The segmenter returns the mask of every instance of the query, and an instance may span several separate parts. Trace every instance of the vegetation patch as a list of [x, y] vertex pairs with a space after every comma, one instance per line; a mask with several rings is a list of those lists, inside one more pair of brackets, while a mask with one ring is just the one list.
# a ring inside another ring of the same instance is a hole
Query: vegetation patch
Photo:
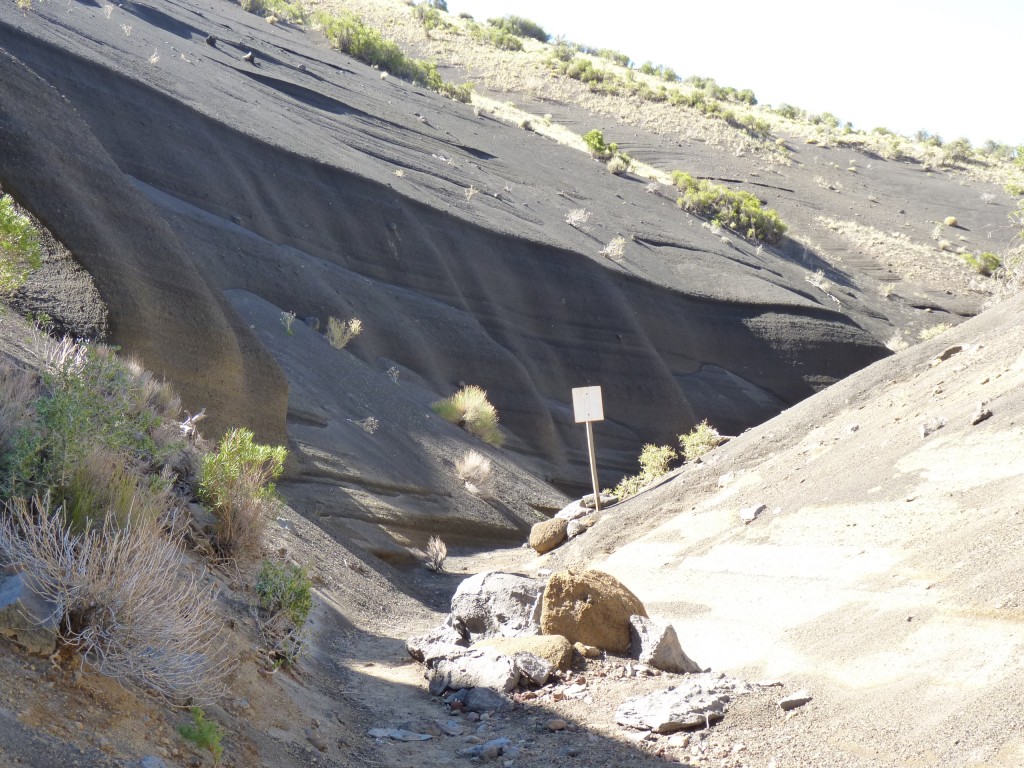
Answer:
[[702, 456], [720, 444], [723, 439], [717, 430], [705, 419], [688, 433], [679, 435], [679, 441], [685, 461], [692, 461]]
[[458, 85], [444, 81], [438, 72], [436, 64], [409, 57], [392, 41], [384, 39], [378, 31], [368, 26], [356, 15], [346, 12], [338, 14], [318, 12], [313, 19], [332, 46], [364, 63], [374, 66], [403, 79], [461, 102], [468, 103], [471, 98], [472, 87], [468, 84]]
[[686, 172], [676, 171], [671, 176], [681, 194], [677, 201], [680, 207], [751, 239], [762, 240], [769, 243], [777, 243], [788, 228], [775, 210], [762, 208], [761, 202], [753, 195], [744, 191], [734, 191], [704, 179], [698, 180]]
[[611, 492], [621, 501], [635, 495], [644, 487], [670, 471], [670, 462], [679, 455], [669, 446], [659, 446], [652, 444], [647, 444], [643, 446], [639, 461], [641, 470], [637, 475], [624, 477]]
[[506, 33], [518, 37], [529, 37], [546, 44], [551, 36], [538, 24], [528, 19], [514, 15], [507, 15], [501, 18], [487, 19], [489, 25]]
[[467, 385], [450, 397], [434, 403], [431, 407], [433, 411], [446, 420], [463, 428], [477, 437], [492, 445], [499, 446], [503, 444], [504, 438], [499, 429], [497, 411], [487, 399], [486, 391], [476, 385]]
[[270, 16], [296, 22], [307, 22], [308, 14], [303, 4], [299, 1], [279, 0], [241, 0], [240, 4], [243, 10], [265, 17]]
[[15, 208], [13, 199], [5, 194], [0, 197], [0, 294], [10, 294], [23, 285], [30, 271], [41, 266], [41, 249], [39, 232], [28, 217], [18, 212]]

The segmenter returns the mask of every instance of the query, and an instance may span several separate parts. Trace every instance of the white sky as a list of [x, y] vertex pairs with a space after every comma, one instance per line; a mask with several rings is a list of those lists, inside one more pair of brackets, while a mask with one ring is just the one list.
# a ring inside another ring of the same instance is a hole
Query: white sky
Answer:
[[533, 20], [551, 34], [591, 46], [612, 48], [630, 56], [638, 65], [647, 60], [673, 68], [682, 77], [701, 75], [715, 78], [720, 85], [753, 89], [761, 104], [789, 103], [812, 112], [829, 111], [862, 130], [881, 126], [909, 135], [922, 128], [948, 141], [964, 135], [976, 145], [988, 139], [1013, 145], [1024, 144], [1024, 0], [857, 0], [853, 2], [741, 0], [622, 0], [614, 3], [597, 0], [447, 0], [450, 13], [468, 11], [479, 21], [512, 13]]

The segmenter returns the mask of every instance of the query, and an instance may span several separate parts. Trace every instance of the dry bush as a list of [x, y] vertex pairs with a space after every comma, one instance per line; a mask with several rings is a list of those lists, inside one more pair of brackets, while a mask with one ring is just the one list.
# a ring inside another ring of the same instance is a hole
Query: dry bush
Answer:
[[61, 508], [51, 511], [49, 499], [36, 499], [30, 504], [20, 499], [7, 507], [0, 520], [0, 553], [22, 569], [33, 591], [56, 606], [62, 620], [61, 638], [99, 671], [123, 683], [140, 684], [170, 702], [190, 698], [200, 703], [217, 699], [224, 690], [223, 682], [229, 670], [214, 604], [215, 597], [197, 576], [184, 569], [178, 541], [167, 538], [156, 523], [133, 519], [123, 526], [108, 514], [99, 525], [78, 533], [70, 530]]
[[567, 214], [565, 219], [566, 223], [575, 228], [582, 229], [589, 220], [591, 213], [582, 208], [580, 209], [573, 209]]
[[464, 481], [466, 487], [469, 492], [484, 498], [490, 497], [493, 491], [492, 461], [473, 449], [456, 462], [455, 466], [457, 476]]
[[6, 459], [12, 455], [15, 446], [25, 430], [34, 423], [34, 413], [33, 404], [39, 395], [39, 387], [35, 375], [4, 362], [0, 366], [0, 458], [0, 465], [6, 469]]
[[331, 345], [337, 349], [342, 349], [362, 332], [362, 322], [357, 318], [352, 318], [346, 321], [342, 321], [335, 317], [331, 316], [328, 320], [326, 335]]
[[158, 477], [147, 477], [129, 464], [125, 457], [97, 446], [76, 461], [69, 471], [66, 485], [59, 490], [68, 523], [76, 530], [83, 530], [88, 526], [100, 523], [106, 516], [112, 516], [119, 525], [126, 525], [131, 518], [138, 521], [163, 523], [168, 517], [173, 517], [176, 504], [166, 481]]
[[613, 260], [619, 259], [624, 255], [626, 243], [626, 239], [620, 236], [615, 236], [599, 253], [601, 255]]
[[690, 432], [679, 435], [678, 439], [683, 452], [684, 461], [690, 462], [707, 453], [722, 443], [723, 439], [718, 431], [705, 419], [693, 428]]
[[444, 570], [444, 563], [447, 557], [447, 548], [440, 536], [434, 535], [429, 540], [427, 545], [425, 567], [437, 573], [442, 573]]

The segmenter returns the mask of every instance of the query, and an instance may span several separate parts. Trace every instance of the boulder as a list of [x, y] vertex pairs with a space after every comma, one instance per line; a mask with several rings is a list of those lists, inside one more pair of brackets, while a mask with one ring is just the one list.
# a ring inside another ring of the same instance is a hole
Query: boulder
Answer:
[[480, 713], [493, 711], [505, 708], [509, 702], [505, 697], [488, 688], [473, 688], [468, 691], [464, 701], [466, 710]]
[[572, 661], [572, 646], [564, 636], [544, 634], [540, 635], [511, 638], [494, 638], [480, 641], [473, 646], [491, 648], [502, 654], [513, 656], [520, 653], [528, 653], [539, 657], [545, 660], [555, 668], [561, 670], [568, 670]]
[[574, 538], [592, 527], [598, 521], [598, 516], [592, 513], [591, 515], [570, 521], [567, 527], [567, 537], [570, 539]]
[[566, 539], [568, 522], [564, 519], [556, 517], [533, 525], [529, 538], [529, 545], [541, 555], [554, 549]]
[[676, 631], [671, 625], [660, 623], [639, 615], [630, 616], [631, 642], [631, 655], [643, 663], [669, 673], [690, 674], [699, 673], [703, 670], [696, 662], [689, 658], [681, 647]]
[[48, 656], [53, 653], [56, 643], [61, 617], [57, 606], [43, 599], [30, 590], [23, 574], [16, 573], [8, 577], [0, 579], [0, 633], [14, 640], [29, 653]]
[[541, 623], [542, 634], [562, 634], [572, 643], [579, 642], [617, 653], [626, 653], [630, 646], [630, 619], [632, 615], [647, 616], [647, 612], [639, 599], [614, 577], [596, 570], [589, 570], [578, 573], [569, 571], [555, 573], [550, 578], [542, 600]]
[[592, 506], [588, 508], [580, 501], [575, 501], [566, 506], [555, 515], [553, 519], [562, 519], [569, 522], [589, 514], [593, 511]]
[[493, 637], [509, 637], [538, 634], [541, 598], [545, 582], [514, 574], [495, 572], [487, 572], [470, 577], [461, 583], [452, 599], [450, 620], [463, 626], [474, 639]]
[[439, 695], [449, 689], [457, 690], [464, 688], [487, 688], [504, 692], [511, 691], [518, 683], [520, 673], [512, 659], [491, 649], [473, 649], [464, 651], [461, 655], [438, 659], [428, 674], [428, 685], [431, 695]]
[[524, 652], [513, 653], [512, 658], [520, 674], [520, 684], [528, 682], [538, 686], [544, 686], [556, 670], [555, 665], [543, 658], [532, 653]]
[[445, 624], [439, 625], [425, 634], [409, 638], [406, 643], [407, 650], [411, 657], [432, 667], [437, 659], [460, 654], [469, 646], [468, 636], [463, 627], [449, 616]]
[[[608, 506], [610, 506], [620, 501], [616, 495], [602, 493], [600, 496], [600, 501], [602, 509]], [[594, 494], [587, 494], [578, 502], [589, 510], [595, 509], [596, 507]]]
[[688, 728], [702, 728], [723, 718], [729, 705], [734, 698], [748, 692], [751, 688], [743, 681], [710, 674], [703, 674], [687, 679], [684, 684], [668, 689], [625, 701], [616, 709], [616, 722], [627, 727], [665, 734]]

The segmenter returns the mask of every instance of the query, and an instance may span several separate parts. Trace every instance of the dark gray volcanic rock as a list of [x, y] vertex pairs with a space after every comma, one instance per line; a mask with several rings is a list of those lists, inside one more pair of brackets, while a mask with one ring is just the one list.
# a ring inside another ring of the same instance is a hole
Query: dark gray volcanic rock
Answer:
[[[105, 149], [121, 171], [137, 180], [150, 198], [143, 216], [115, 201], [139, 198], [111, 165], [99, 191], [75, 177], [63, 186], [80, 194], [62, 199], [39, 193], [71, 161], [54, 153], [28, 180], [26, 166], [3, 153], [0, 180], [53, 229], [87, 267], [110, 305], [113, 338], [179, 384], [189, 402], [221, 408], [241, 391], [245, 421], [269, 428], [286, 418], [280, 374], [223, 302], [222, 291], [240, 288], [300, 317], [360, 317], [366, 329], [350, 350], [374, 368], [397, 362], [442, 396], [464, 381], [487, 389], [513, 439], [510, 447], [545, 460], [547, 478], [576, 485], [587, 482], [583, 434], [572, 418], [570, 388], [600, 383], [608, 419], [596, 429], [601, 461], [607, 476], [632, 469], [642, 442], [667, 441], [705, 417], [726, 433], [739, 432], [886, 354], [884, 348], [804, 281], [806, 269], [738, 240], [726, 243], [636, 179], [613, 177], [587, 156], [500, 123], [330, 51], [318, 34], [292, 25], [271, 25], [225, 1], [114, 5], [109, 18], [100, 6], [41, 4], [26, 15], [7, 4], [0, 8], [0, 45], [68, 99], [80, 119], [24, 112], [42, 83], [10, 69], [0, 85], [0, 109], [31, 126], [41, 143]], [[101, 217], [109, 236], [133, 242], [132, 248], [76, 248], [79, 219]], [[614, 262], [598, 253], [618, 233], [627, 237], [626, 253]], [[564, 215], [577, 207], [592, 213], [585, 231], [566, 225]], [[208, 374], [228, 352], [239, 355], [224, 378]], [[204, 42], [210, 32], [221, 41], [213, 48]]]

